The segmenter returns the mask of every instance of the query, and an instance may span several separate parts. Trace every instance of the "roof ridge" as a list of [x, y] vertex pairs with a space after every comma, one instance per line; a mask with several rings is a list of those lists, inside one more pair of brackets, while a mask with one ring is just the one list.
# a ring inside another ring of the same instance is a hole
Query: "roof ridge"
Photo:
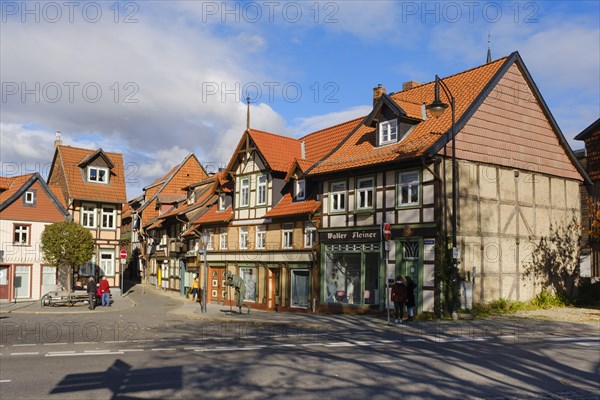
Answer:
[[94, 150], [81, 147], [79, 147], [68, 145], [58, 145], [57, 148], [68, 148], [72, 149], [88, 151], [91, 153], [97, 152], [97, 151], [101, 150], [106, 154], [123, 155], [123, 153], [121, 153], [106, 151], [101, 148]]
[[280, 138], [287, 139], [291, 140], [298, 141], [298, 139], [288, 136], [286, 136], [265, 131], [253, 129], [248, 129], [249, 133], [254, 132], [265, 134], [273, 136]]
[[301, 140], [304, 139], [309, 136], [328, 130], [347, 124], [358, 120], [364, 119], [367, 115], [363, 116], [357, 117], [356, 118], [349, 120], [330, 126], [323, 128], [313, 132], [309, 133], [302, 137], [297, 140]]

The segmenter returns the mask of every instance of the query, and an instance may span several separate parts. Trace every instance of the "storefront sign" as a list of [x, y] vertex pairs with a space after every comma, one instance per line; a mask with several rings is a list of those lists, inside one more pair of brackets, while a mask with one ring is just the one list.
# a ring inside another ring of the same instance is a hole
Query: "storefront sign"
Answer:
[[319, 237], [320, 241], [325, 242], [376, 242], [381, 240], [381, 232], [379, 228], [375, 230], [348, 230], [344, 231], [322, 232], [319, 233]]

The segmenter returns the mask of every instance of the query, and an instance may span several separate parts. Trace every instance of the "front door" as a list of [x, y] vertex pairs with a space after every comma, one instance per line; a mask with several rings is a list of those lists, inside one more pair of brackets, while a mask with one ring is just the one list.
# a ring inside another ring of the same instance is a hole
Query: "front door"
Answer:
[[9, 277], [10, 267], [7, 265], [1, 265], [0, 268], [0, 300], [9, 300], [10, 298], [9, 281]]
[[423, 243], [421, 239], [416, 238], [411, 240], [401, 241], [399, 259], [399, 263], [397, 263], [397, 273], [405, 277], [409, 276], [416, 285], [415, 294], [416, 312], [419, 313], [422, 311], [423, 259]]
[[267, 300], [267, 305], [269, 309], [273, 309], [277, 310], [280, 305], [281, 296], [280, 292], [279, 281], [280, 268], [268, 268], [268, 277]]
[[227, 291], [224, 284], [226, 277], [225, 267], [209, 267], [208, 292], [208, 298], [207, 302], [210, 303], [224, 305], [227, 298]]

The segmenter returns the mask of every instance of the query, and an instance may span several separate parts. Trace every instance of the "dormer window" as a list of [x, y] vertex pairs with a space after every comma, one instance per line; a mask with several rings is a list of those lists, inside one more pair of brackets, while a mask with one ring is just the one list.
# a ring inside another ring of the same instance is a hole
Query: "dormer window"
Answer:
[[35, 193], [36, 195], [35, 190], [29, 190], [24, 193], [23, 202], [26, 205], [30, 206], [34, 206], [36, 198]]
[[384, 145], [397, 142], [398, 136], [398, 128], [396, 118], [391, 120], [385, 121], [379, 123], [379, 145]]
[[87, 181], [97, 183], [108, 183], [109, 170], [107, 168], [91, 166], [87, 166]]
[[304, 200], [305, 198], [305, 179], [301, 179], [296, 181], [295, 194], [295, 199], [298, 200]]
[[195, 191], [192, 191], [190, 195], [189, 196], [187, 203], [189, 205], [193, 204], [195, 201]]
[[226, 195], [225, 193], [221, 193], [220, 195], [219, 193], [218, 206], [218, 210], [221, 211], [225, 210], [226, 199]]

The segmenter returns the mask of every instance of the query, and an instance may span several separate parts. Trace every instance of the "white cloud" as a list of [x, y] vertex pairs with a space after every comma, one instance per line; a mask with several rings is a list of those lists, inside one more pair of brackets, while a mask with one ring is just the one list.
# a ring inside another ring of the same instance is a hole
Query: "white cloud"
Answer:
[[356, 106], [345, 110], [303, 118], [299, 118], [295, 120], [294, 136], [300, 137], [318, 130], [348, 121], [366, 115], [371, 112], [373, 106]]

